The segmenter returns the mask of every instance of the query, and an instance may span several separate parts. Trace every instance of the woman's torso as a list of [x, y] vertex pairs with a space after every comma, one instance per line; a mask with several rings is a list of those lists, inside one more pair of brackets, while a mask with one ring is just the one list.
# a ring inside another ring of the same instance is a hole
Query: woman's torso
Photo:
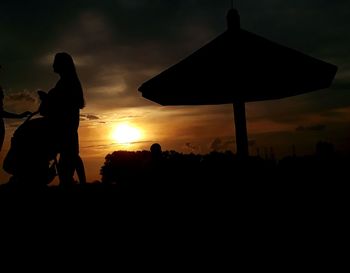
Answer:
[[68, 131], [66, 130], [72, 131], [71, 130], [75, 131], [78, 129], [79, 123], [80, 110], [78, 105], [77, 105], [75, 93], [77, 92], [76, 89], [80, 87], [78, 82], [76, 82], [73, 80], [64, 80], [60, 79], [57, 83], [55, 87], [49, 91], [48, 96], [48, 117], [51, 124], [59, 130]]

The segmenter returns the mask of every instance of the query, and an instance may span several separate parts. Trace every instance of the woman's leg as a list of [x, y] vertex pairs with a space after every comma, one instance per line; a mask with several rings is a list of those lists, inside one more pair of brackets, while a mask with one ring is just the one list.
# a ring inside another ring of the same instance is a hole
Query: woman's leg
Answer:
[[76, 169], [79, 153], [78, 135], [77, 131], [69, 131], [61, 138], [60, 156], [58, 166], [60, 185], [65, 186], [73, 186], [74, 182], [73, 176]]
[[78, 154], [76, 164], [76, 170], [78, 177], [79, 183], [82, 184], [86, 184], [86, 177], [84, 165], [81, 157]]
[[61, 150], [60, 157], [58, 164], [58, 171], [60, 183], [61, 186], [72, 186], [74, 183], [73, 176], [75, 168], [76, 156], [76, 155], [71, 153], [68, 151]]

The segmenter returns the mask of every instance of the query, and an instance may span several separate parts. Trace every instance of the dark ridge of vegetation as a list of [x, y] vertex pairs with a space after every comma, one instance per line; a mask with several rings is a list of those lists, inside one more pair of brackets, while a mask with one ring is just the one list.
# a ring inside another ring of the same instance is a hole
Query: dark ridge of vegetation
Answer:
[[116, 184], [126, 186], [132, 183], [145, 184], [151, 184], [151, 181], [162, 181], [163, 184], [179, 183], [196, 184], [200, 183], [203, 184], [211, 178], [211, 183], [234, 183], [240, 180], [249, 181], [249, 183], [262, 182], [264, 183], [288, 181], [298, 183], [302, 180], [311, 179], [303, 182], [312, 182], [315, 178], [323, 180], [327, 177], [334, 179], [340, 176], [346, 169], [350, 162], [349, 157], [342, 156], [336, 153], [333, 144], [326, 142], [317, 142], [314, 155], [298, 156], [294, 155], [285, 157], [280, 160], [276, 160], [273, 156], [264, 159], [259, 156], [252, 156], [244, 160], [238, 159], [236, 155], [230, 151], [220, 152], [214, 151], [204, 155], [190, 153], [190, 154], [180, 153], [172, 150], [168, 151], [162, 151], [156, 156], [149, 151], [116, 151], [106, 156], [105, 162], [100, 171], [102, 179], [102, 183], [109, 184]]

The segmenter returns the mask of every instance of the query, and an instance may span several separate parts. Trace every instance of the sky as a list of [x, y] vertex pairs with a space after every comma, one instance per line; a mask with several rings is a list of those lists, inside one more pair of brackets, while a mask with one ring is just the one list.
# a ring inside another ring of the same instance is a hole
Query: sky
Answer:
[[[1, 0], [0, 5], [0, 63], [2, 67], [0, 74], [0, 84], [5, 90], [4, 109], [11, 112], [35, 111], [38, 106], [37, 90], [50, 90], [58, 80], [57, 74], [53, 73], [52, 64], [55, 53], [65, 51], [73, 56], [84, 91], [86, 106], [81, 112], [81, 121], [79, 130], [80, 152], [85, 164], [88, 181], [100, 180], [99, 171], [107, 154], [117, 150], [147, 150], [155, 142], [160, 143], [163, 150], [174, 150], [186, 153], [206, 153], [213, 151], [235, 150], [235, 136], [232, 105], [194, 106], [162, 106], [143, 98], [138, 89], [141, 84], [187, 56], [226, 30], [226, 14], [231, 5], [229, 1], [185, 0], [171, 1], [149, 0], [109, 0], [91, 1], [87, 0], [33, 1]], [[338, 66], [338, 71], [331, 88], [280, 100], [247, 103], [246, 108], [250, 150], [253, 155], [260, 151], [273, 151], [278, 158], [292, 153], [293, 145], [298, 155], [313, 153], [318, 140], [333, 142], [337, 151], [348, 154], [350, 150], [350, 34], [350, 2], [346, 0], [289, 0], [279, 1], [237, 0], [235, 5], [240, 13], [242, 28], [276, 42]], [[8, 149], [11, 137], [22, 121], [6, 119], [6, 139], [0, 155], [1, 162]], [[130, 143], [121, 143], [117, 127], [129, 125], [129, 134], [136, 136]], [[0, 181], [5, 181], [9, 176], [0, 169]]]

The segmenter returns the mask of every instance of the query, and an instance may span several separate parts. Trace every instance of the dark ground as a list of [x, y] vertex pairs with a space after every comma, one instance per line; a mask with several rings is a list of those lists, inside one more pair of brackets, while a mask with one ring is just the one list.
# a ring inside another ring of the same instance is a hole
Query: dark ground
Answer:
[[[143, 266], [161, 267], [163, 261], [169, 268], [205, 268], [209, 270], [218, 270], [243, 264], [247, 268], [295, 268], [320, 266], [326, 268], [326, 261], [334, 269], [333, 255], [339, 260], [345, 255], [342, 250], [345, 243], [349, 206], [347, 185], [349, 181], [342, 174], [334, 175], [333, 171], [323, 169], [316, 172], [289, 172], [285, 170], [277, 172], [246, 171], [236, 172], [233, 179], [226, 176], [233, 171], [219, 175], [211, 172], [203, 176], [179, 173], [151, 180], [147, 178], [130, 180], [125, 183], [76, 185], [69, 189], [65, 189], [55, 186], [38, 189], [30, 188], [14, 188], [9, 185], [2, 186], [0, 190], [0, 210], [2, 238], [10, 238], [13, 246], [13, 241], [27, 242], [29, 237], [30, 245], [37, 245], [39, 240], [46, 242], [51, 247], [59, 249], [59, 253], [78, 255], [76, 251], [98, 252], [112, 259], [114, 266], [120, 256], [113, 252], [117, 249], [130, 258], [133, 264], [142, 262]], [[94, 260], [96, 253], [90, 258]]]

